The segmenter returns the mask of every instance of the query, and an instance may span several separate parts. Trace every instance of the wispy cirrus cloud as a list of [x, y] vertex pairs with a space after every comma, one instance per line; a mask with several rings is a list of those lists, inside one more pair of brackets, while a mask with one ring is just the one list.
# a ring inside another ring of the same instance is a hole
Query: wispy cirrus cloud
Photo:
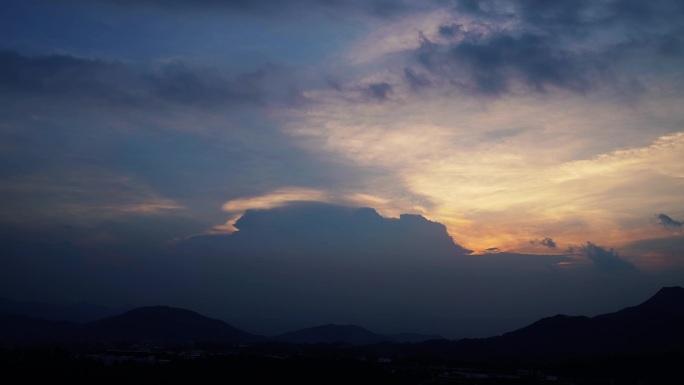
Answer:
[[[114, 173], [108, 170], [89, 167], [40, 175], [24, 176], [15, 176], [7, 179], [0, 190], [0, 194], [3, 198], [2, 221], [24, 225], [36, 222], [50, 221], [57, 218], [64, 223], [92, 224], [106, 218], [114, 218], [129, 215], [182, 215], [185, 207], [175, 200], [162, 196], [143, 182], [129, 175]], [[25, 215], [18, 215], [23, 210]]]

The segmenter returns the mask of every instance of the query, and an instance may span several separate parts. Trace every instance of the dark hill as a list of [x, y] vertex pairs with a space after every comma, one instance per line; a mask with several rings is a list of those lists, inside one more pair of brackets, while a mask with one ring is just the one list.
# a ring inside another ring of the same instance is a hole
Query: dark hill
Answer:
[[80, 325], [65, 321], [57, 321], [11, 314], [0, 314], [0, 344], [12, 345], [23, 345], [27, 344], [31, 345], [55, 342], [64, 342], [70, 340], [78, 333], [78, 329]]
[[608, 320], [627, 321], [633, 322], [639, 319], [643, 320], [651, 318], [676, 317], [680, 317], [684, 316], [684, 288], [676, 286], [674, 287], [665, 287], [660, 289], [655, 295], [639, 305], [626, 308], [616, 312], [597, 316], [593, 318]]
[[365, 345], [374, 344], [382, 342], [393, 342], [397, 343], [412, 342], [420, 342], [433, 339], [441, 339], [442, 337], [435, 335], [424, 335], [408, 333], [385, 335], [375, 333], [359, 326], [353, 325], [341, 325], [329, 324], [320, 326], [308, 328], [286, 333], [272, 338], [277, 341], [301, 344], [330, 343], [341, 343], [353, 345]]
[[163, 306], [149, 306], [135, 309], [120, 315], [107, 318], [84, 325], [82, 329], [83, 336], [87, 339], [113, 341], [148, 341], [171, 342], [205, 342], [228, 343], [249, 343], [259, 341], [261, 337], [244, 332], [220, 320], [208, 318], [195, 312], [183, 309]]
[[684, 289], [680, 287], [668, 287], [660, 290], [652, 297], [640, 305], [623, 309], [616, 312], [592, 317], [558, 315], [542, 319], [523, 328], [495, 337], [478, 340], [459, 341], [454, 346], [460, 356], [475, 351], [484, 356], [517, 354], [540, 356], [594, 355], [614, 353], [643, 353], [676, 350], [684, 351]]
[[341, 325], [330, 324], [308, 328], [286, 333], [272, 338], [278, 341], [301, 344], [328, 343], [340, 343], [360, 345], [372, 344], [389, 340], [384, 335], [377, 334], [358, 326], [352, 325]]

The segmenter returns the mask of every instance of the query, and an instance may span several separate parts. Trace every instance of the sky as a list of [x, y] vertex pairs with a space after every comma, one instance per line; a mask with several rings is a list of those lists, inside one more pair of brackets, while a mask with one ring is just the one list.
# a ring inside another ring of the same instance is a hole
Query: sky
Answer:
[[556, 313], [594, 315], [638, 304], [663, 286], [684, 285], [684, 3], [678, 0], [347, 0], [99, 0], [4, 0], [0, 6], [0, 248], [0, 297], [61, 303], [88, 302], [115, 307], [160, 304], [190, 308], [255, 333], [270, 334], [326, 323], [357, 324], [379, 332], [422, 332], [456, 338], [494, 335]]

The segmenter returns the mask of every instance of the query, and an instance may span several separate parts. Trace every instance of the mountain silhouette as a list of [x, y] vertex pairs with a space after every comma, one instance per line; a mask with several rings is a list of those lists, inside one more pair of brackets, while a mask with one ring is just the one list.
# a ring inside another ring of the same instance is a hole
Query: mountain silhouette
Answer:
[[465, 358], [484, 358], [500, 356], [528, 356], [532, 357], [575, 356], [684, 351], [684, 289], [680, 287], [665, 287], [641, 304], [614, 312], [593, 317], [558, 315], [541, 319], [523, 328], [490, 338], [453, 341], [426, 341], [440, 337], [411, 334], [382, 335], [354, 325], [326, 325], [289, 332], [269, 339], [244, 332], [220, 320], [209, 318], [189, 310], [164, 306], [154, 306], [138, 308], [119, 315], [84, 324], [34, 318], [9, 314], [0, 314], [0, 343], [17, 344], [34, 344], [76, 341], [105, 342], [172, 342], [176, 343], [205, 342], [236, 344], [276, 341], [300, 344], [337, 343], [360, 345], [425, 341], [408, 346], [408, 350]]
[[203, 342], [230, 344], [252, 343], [264, 340], [265, 338], [242, 331], [220, 320], [209, 318], [189, 310], [164, 306], [150, 306], [135, 309], [122, 314], [83, 324], [22, 316], [14, 314], [0, 314], [0, 343], [14, 345], [50, 343], [89, 342], [99, 343], [116, 342], [155, 342], [178, 343]]
[[19, 345], [24, 345], [26, 344], [35, 345], [54, 342], [64, 342], [73, 338], [78, 332], [80, 325], [66, 321], [57, 321], [12, 314], [0, 314], [0, 344]]
[[613, 353], [637, 353], [674, 350], [684, 350], [684, 287], [667, 287], [661, 289], [651, 298], [639, 305], [623, 309], [613, 313], [604, 314], [593, 317], [558, 315], [541, 319], [525, 327], [499, 336], [478, 340], [464, 340], [457, 343], [457, 350], [477, 351], [485, 355], [525, 354], [530, 355], [591, 355]]
[[436, 335], [424, 335], [412, 333], [405, 333], [384, 335], [372, 332], [362, 327], [354, 325], [344, 325], [328, 324], [319, 326], [297, 330], [279, 335], [271, 338], [276, 341], [300, 344], [331, 343], [340, 343], [352, 345], [368, 345], [383, 342], [393, 342], [397, 343], [412, 342], [420, 342], [435, 339], [440, 339], [443, 337]]
[[341, 343], [357, 345], [362, 345], [378, 343], [389, 340], [385, 336], [375, 333], [356, 325], [342, 325], [328, 324], [289, 332], [272, 338], [277, 341], [301, 344], [328, 343]]
[[250, 343], [260, 341], [263, 337], [250, 334], [236, 328], [223, 321], [206, 317], [198, 313], [189, 310], [164, 306], [150, 306], [135, 309], [122, 314], [83, 325], [81, 332], [84, 337], [95, 340], [120, 341], [149, 341], [172, 342], [205, 342], [228, 343]]

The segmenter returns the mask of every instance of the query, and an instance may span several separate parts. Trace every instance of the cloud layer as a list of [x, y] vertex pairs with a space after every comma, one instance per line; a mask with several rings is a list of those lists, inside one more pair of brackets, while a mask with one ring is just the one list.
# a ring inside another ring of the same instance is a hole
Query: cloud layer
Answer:
[[214, 107], [219, 106], [224, 107], [265, 104], [270, 102], [297, 103], [296, 86], [288, 80], [290, 76], [286, 69], [272, 65], [252, 72], [231, 76], [216, 69], [192, 69], [177, 61], [172, 61], [147, 70], [139, 70], [122, 62], [76, 57], [70, 55], [26, 56], [14, 51], [2, 51], [0, 55], [0, 90], [7, 94], [78, 100], [82, 102], [98, 101], [110, 105], [120, 105], [141, 108], [159, 108], [161, 103]]

